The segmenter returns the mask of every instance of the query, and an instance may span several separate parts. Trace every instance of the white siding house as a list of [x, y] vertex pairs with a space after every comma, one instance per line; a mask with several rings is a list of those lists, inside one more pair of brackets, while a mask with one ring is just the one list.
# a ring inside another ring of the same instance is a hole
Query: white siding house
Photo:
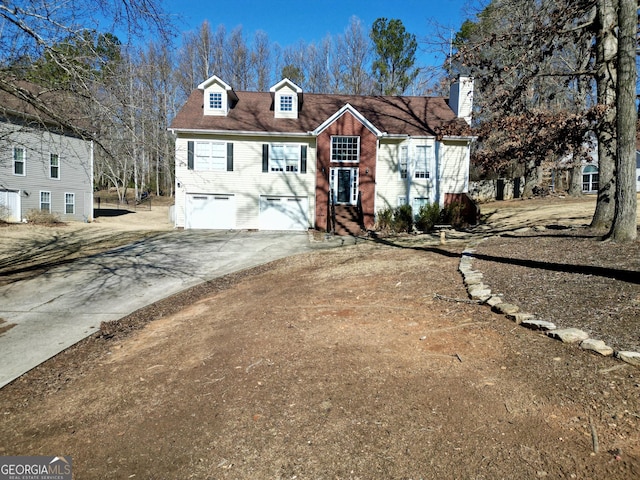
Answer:
[[357, 210], [362, 228], [373, 228], [378, 209], [409, 203], [416, 209], [428, 202], [444, 205], [451, 196], [462, 195], [468, 191], [470, 137], [469, 128], [473, 79], [460, 79], [450, 102], [440, 97], [406, 97], [306, 94], [290, 80], [284, 79], [265, 92], [237, 92], [220, 78], [213, 76], [200, 84], [174, 119], [170, 128], [176, 136], [176, 203], [175, 226], [181, 228], [287, 230], [331, 229], [331, 218], [335, 210]]

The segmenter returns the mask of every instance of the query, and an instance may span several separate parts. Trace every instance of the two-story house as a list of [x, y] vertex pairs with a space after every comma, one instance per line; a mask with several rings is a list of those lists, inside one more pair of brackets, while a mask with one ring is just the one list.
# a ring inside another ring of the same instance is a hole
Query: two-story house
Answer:
[[469, 134], [473, 87], [472, 78], [461, 78], [452, 88], [451, 98], [407, 96], [361, 96], [305, 93], [289, 79], [281, 80], [267, 92], [237, 92], [220, 78], [214, 76], [201, 83], [169, 126], [176, 136], [176, 227], [213, 229], [305, 230], [311, 228], [331, 230], [332, 209], [359, 208], [362, 227], [369, 229], [374, 225], [376, 211], [408, 202], [416, 209], [428, 202], [443, 205], [468, 191], [469, 153], [473, 138]]
[[55, 121], [45, 119], [30, 104], [4, 92], [0, 92], [0, 219], [13, 222], [23, 221], [31, 209], [52, 213], [62, 220], [92, 221], [93, 216], [93, 148], [92, 143], [59, 126]]

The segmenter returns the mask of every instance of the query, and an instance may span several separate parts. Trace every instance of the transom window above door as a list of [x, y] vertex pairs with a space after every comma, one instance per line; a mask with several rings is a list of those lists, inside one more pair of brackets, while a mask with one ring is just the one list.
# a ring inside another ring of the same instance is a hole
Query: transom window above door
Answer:
[[333, 136], [331, 139], [331, 162], [359, 162], [359, 136]]

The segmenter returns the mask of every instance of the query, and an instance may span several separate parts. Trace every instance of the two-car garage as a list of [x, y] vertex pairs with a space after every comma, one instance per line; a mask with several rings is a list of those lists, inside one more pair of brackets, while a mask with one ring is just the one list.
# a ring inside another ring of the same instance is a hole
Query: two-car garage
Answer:
[[185, 229], [232, 229], [257, 228], [264, 230], [306, 231], [309, 227], [309, 202], [307, 196], [293, 196], [265, 195], [259, 196], [257, 207], [255, 204], [255, 200], [248, 202], [251, 206], [246, 209], [246, 219], [239, 218], [239, 196], [232, 194], [186, 194], [185, 209]]

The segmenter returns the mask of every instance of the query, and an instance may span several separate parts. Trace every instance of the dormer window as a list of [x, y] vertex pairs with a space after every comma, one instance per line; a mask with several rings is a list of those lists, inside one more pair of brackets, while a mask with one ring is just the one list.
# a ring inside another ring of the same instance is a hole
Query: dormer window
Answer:
[[208, 115], [225, 116], [234, 106], [239, 99], [231, 87], [215, 75], [210, 78], [197, 87], [203, 91], [203, 105], [204, 115]]
[[297, 118], [301, 108], [303, 100], [302, 89], [288, 79], [284, 79], [269, 89], [272, 94], [274, 115], [275, 118], [295, 119]]
[[209, 108], [213, 110], [222, 110], [223, 106], [222, 93], [220, 92], [213, 92], [209, 93]]

